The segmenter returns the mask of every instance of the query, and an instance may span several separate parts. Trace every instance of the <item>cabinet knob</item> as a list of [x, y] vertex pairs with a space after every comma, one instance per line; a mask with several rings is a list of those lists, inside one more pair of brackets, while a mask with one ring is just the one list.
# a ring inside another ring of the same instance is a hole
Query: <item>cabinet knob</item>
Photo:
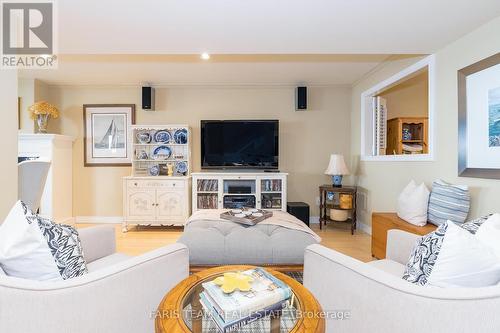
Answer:
[[175, 185], [177, 184], [173, 183], [173, 187], [177, 186]]
[[137, 186], [139, 184], [136, 182], [135, 181], [134, 186]]

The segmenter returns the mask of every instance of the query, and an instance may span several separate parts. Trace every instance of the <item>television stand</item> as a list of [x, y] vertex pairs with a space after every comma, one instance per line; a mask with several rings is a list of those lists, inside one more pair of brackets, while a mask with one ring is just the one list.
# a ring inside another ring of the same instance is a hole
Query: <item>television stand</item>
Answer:
[[[251, 202], [254, 207], [258, 209], [286, 211], [286, 205], [287, 173], [271, 170], [274, 172], [227, 172], [223, 171], [215, 172], [202, 172], [192, 173], [192, 212], [203, 209], [226, 209], [234, 208], [234, 204], [238, 200], [229, 200], [228, 196], [252, 196], [255, 200], [249, 200], [244, 202]], [[241, 189], [245, 188], [244, 194], [238, 192], [233, 189]]]

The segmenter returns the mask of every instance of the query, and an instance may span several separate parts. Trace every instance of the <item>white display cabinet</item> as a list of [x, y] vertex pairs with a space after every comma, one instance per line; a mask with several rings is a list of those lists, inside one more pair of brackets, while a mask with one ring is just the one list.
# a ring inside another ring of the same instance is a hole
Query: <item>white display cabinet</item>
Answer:
[[130, 225], [168, 225], [182, 226], [189, 216], [190, 208], [190, 191], [191, 185], [190, 181], [191, 161], [191, 133], [188, 125], [156, 125], [152, 126], [136, 125], [132, 127], [132, 175], [123, 179], [123, 212], [124, 216], [123, 231], [127, 231]]
[[192, 174], [192, 212], [203, 209], [226, 209], [240, 207], [250, 207], [269, 210], [279, 210], [286, 211], [287, 189], [287, 173], [247, 172], [200, 172]]

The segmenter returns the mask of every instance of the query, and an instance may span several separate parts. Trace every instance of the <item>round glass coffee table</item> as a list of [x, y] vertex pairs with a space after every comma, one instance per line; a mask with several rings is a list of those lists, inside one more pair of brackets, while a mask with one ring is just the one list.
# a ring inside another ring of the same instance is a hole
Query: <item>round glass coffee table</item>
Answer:
[[[216, 325], [204, 311], [200, 303], [199, 295], [203, 290], [202, 283], [216, 278], [228, 272], [235, 271], [244, 271], [254, 267], [239, 265], [237, 266], [223, 266], [205, 270], [191, 275], [182, 281], [167, 294], [159, 305], [155, 323], [156, 333], [218, 333]], [[280, 316], [268, 316], [255, 321], [243, 327], [237, 332], [258, 333], [325, 333], [325, 324], [320, 305], [312, 295], [302, 284], [282, 273], [265, 269], [291, 287], [293, 294], [289, 306], [281, 311]]]

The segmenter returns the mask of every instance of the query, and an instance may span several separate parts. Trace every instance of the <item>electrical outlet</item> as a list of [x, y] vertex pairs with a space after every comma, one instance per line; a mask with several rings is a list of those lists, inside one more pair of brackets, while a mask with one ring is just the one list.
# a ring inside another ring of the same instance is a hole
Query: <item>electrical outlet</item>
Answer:
[[316, 206], [319, 206], [320, 204], [320, 198], [321, 197], [317, 196], [315, 202], [316, 200]]

